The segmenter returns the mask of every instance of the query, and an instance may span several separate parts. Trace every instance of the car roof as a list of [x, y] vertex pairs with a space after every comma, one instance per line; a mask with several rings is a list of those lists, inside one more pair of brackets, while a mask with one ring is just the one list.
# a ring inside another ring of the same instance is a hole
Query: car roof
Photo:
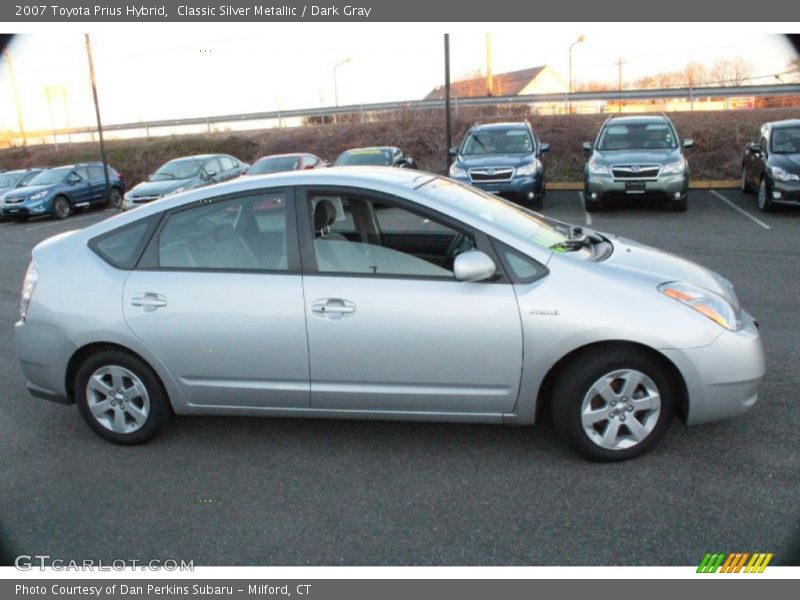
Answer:
[[342, 154], [349, 152], [357, 151], [372, 150], [400, 150], [400, 148], [396, 146], [372, 146], [370, 147], [364, 147], [350, 148], [342, 152]]
[[785, 127], [792, 126], [800, 126], [800, 119], [787, 119], [785, 120], [776, 121], [765, 123], [769, 126], [775, 128]]
[[663, 115], [635, 115], [631, 116], [612, 116], [607, 120], [606, 124], [624, 124], [628, 123], [632, 124], [649, 123], [657, 123], [670, 122], [669, 118]]
[[210, 153], [206, 154], [201, 154], [185, 156], [178, 157], [171, 159], [166, 162], [171, 162], [175, 160], [182, 160], [189, 159], [200, 160], [204, 160], [215, 157], [230, 156], [230, 155], [222, 153]]
[[305, 152], [299, 152], [295, 153], [291, 153], [275, 154], [265, 155], [257, 158], [255, 162], [266, 159], [275, 158], [290, 157], [313, 156], [311, 153]]
[[472, 127], [471, 130], [482, 130], [505, 129], [526, 129], [530, 126], [527, 122], [523, 121], [521, 122], [505, 122], [481, 124], [477, 124]]

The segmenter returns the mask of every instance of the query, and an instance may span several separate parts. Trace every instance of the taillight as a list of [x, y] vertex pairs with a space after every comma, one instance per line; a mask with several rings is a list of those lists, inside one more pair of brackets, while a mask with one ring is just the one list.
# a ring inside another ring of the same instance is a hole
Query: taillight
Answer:
[[31, 261], [25, 275], [22, 287], [20, 305], [20, 317], [22, 321], [26, 320], [28, 310], [38, 279], [38, 271], [34, 262]]

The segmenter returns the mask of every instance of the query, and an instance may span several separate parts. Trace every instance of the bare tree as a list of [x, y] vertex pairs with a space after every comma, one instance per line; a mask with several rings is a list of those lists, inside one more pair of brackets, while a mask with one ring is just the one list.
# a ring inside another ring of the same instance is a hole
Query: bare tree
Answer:
[[710, 79], [721, 86], [726, 87], [743, 85], [749, 78], [752, 73], [752, 65], [741, 58], [740, 56], [734, 59], [724, 59], [715, 61], [710, 73]]
[[707, 77], [706, 68], [703, 64], [693, 61], [686, 64], [682, 72], [682, 86], [691, 88], [700, 86], [705, 84]]

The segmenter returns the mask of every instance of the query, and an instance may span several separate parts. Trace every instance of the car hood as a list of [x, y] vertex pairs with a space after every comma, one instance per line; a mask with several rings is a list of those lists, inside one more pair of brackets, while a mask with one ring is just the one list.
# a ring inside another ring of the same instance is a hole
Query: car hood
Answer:
[[198, 186], [198, 178], [180, 179], [179, 180], [171, 179], [155, 181], [148, 181], [142, 182], [135, 186], [129, 193], [134, 196], [161, 196], [169, 193], [181, 187], [185, 189], [191, 189]]
[[627, 238], [608, 236], [614, 246], [614, 251], [602, 264], [609, 267], [635, 273], [646, 278], [657, 285], [668, 282], [681, 281], [695, 285], [716, 293], [726, 299], [738, 310], [739, 303], [730, 281], [713, 271], [698, 264], [670, 253], [650, 247]]
[[29, 186], [31, 185], [20, 188], [10, 189], [6, 194], [6, 198], [27, 198], [41, 191], [50, 190], [54, 185], [43, 185]]
[[663, 164], [679, 160], [681, 157], [680, 149], [623, 150], [603, 151], [595, 150], [592, 157], [593, 161], [609, 164]]
[[520, 154], [517, 153], [513, 154], [498, 154], [475, 156], [458, 156], [458, 162], [466, 168], [499, 167], [516, 167], [531, 163], [535, 157], [535, 153]]
[[772, 153], [769, 158], [769, 166], [781, 168], [791, 173], [798, 174], [800, 175], [800, 153], [790, 154], [778, 154]]

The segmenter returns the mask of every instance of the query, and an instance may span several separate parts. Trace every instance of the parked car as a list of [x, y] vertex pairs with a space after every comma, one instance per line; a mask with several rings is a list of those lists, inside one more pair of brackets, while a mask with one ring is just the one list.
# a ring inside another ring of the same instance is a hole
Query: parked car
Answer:
[[315, 155], [307, 153], [293, 153], [291, 154], [285, 154], [266, 156], [258, 159], [251, 165], [245, 174], [249, 176], [252, 175], [261, 175], [289, 171], [322, 168], [327, 166], [324, 160]]
[[800, 118], [766, 123], [761, 127], [757, 141], [746, 144], [741, 169], [741, 187], [744, 192], [756, 190], [759, 210], [770, 211], [778, 204], [800, 204]]
[[584, 142], [583, 149], [588, 158], [584, 171], [584, 201], [587, 212], [601, 209], [607, 201], [615, 198], [659, 198], [669, 201], [675, 211], [686, 211], [688, 204], [689, 166], [681, 148], [693, 147], [693, 139], [679, 140], [676, 129], [668, 117], [661, 115], [611, 117], [605, 121], [598, 134], [595, 143]]
[[123, 206], [125, 210], [139, 206], [170, 195], [238, 177], [247, 171], [250, 165], [232, 156], [225, 154], [205, 154], [179, 158], [169, 161], [148, 177], [147, 181], [138, 184], [125, 194]]
[[473, 185], [487, 192], [495, 194], [537, 210], [541, 210], [546, 189], [544, 165], [541, 158], [549, 149], [549, 144], [539, 142], [528, 122], [475, 125], [470, 129], [459, 148], [452, 148], [449, 153], [456, 158], [450, 168], [449, 174], [452, 179]]
[[691, 425], [743, 414], [754, 405], [764, 370], [764, 356], [756, 323], [741, 307], [729, 281], [702, 266], [629, 240], [556, 221], [450, 179], [420, 172], [373, 167], [304, 171], [263, 178], [246, 178], [177, 195], [37, 245], [23, 283], [20, 321], [15, 325], [17, 351], [32, 395], [78, 406], [91, 429], [110, 441], [126, 444], [151, 439], [175, 414], [337, 417], [532, 424], [542, 403], [548, 403], [558, 432], [577, 452], [597, 460], [627, 459], [648, 450], [667, 429], [674, 413]]
[[44, 170], [43, 168], [31, 168], [11, 171], [0, 171], [0, 220], [5, 220], [7, 217], [3, 214], [4, 203], [3, 196], [8, 192], [14, 189], [26, 186], [29, 181]]
[[120, 207], [125, 186], [122, 175], [112, 168], [108, 166], [108, 177], [111, 190], [106, 194], [106, 180], [101, 162], [86, 162], [43, 170], [29, 181], [24, 187], [16, 188], [6, 193], [3, 197], [2, 215], [24, 222], [31, 216], [50, 215], [57, 219], [65, 219], [76, 209], [92, 206], [107, 205], [114, 207]]
[[335, 161], [334, 166], [387, 166], [392, 167], [416, 169], [417, 167], [415, 160], [403, 152], [400, 148], [392, 146], [382, 146], [378, 147], [358, 148], [348, 150], [340, 154]]

